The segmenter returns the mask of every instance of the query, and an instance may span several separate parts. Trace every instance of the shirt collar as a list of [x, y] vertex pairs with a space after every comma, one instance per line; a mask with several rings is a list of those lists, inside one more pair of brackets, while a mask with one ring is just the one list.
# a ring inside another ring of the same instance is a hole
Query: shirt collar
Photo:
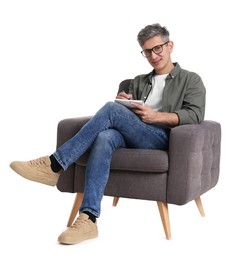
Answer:
[[[176, 62], [177, 63], [173, 63], [174, 67], [171, 72], [170, 72], [166, 78], [166, 80], [175, 78], [180, 71], [181, 69], [180, 65]], [[156, 75], [154, 68], [149, 74], [148, 77], [149, 82], [152, 82], [152, 78], [155, 74]]]
[[171, 79], [175, 78], [180, 71], [181, 69], [180, 65], [176, 62], [177, 63], [173, 63], [174, 67], [167, 77], [166, 79]]

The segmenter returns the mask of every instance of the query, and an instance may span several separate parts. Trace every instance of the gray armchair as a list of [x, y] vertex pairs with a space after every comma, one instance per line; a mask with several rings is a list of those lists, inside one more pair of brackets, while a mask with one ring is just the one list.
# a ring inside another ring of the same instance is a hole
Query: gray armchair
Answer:
[[[204, 121], [198, 125], [184, 125], [175, 127], [171, 130], [169, 147], [168, 151], [123, 148], [115, 151], [112, 159], [109, 179], [105, 191], [104, 195], [114, 197], [112, 205], [116, 206], [120, 197], [156, 201], [158, 206], [165, 233], [167, 239], [171, 239], [171, 235], [168, 208], [168, 204], [183, 205], [193, 200], [195, 200], [201, 215], [204, 216], [204, 212], [201, 201], [200, 196], [215, 186], [218, 182], [220, 165], [221, 131], [221, 127], [219, 123], [212, 121]], [[77, 193], [69, 219], [67, 226], [71, 225], [77, 214], [82, 201], [84, 189], [84, 177], [86, 164], [88, 156], [88, 151], [79, 160], [66, 171], [61, 174], [56, 187], [63, 192]], [[57, 148], [74, 135], [91, 117], [68, 118], [59, 122], [57, 136]], [[128, 93], [129, 79], [120, 83], [119, 91], [124, 90]]]

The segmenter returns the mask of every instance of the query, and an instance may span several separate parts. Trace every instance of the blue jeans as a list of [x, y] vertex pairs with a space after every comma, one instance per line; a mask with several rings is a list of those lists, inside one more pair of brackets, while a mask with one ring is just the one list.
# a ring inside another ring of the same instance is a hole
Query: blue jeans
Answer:
[[166, 150], [168, 146], [169, 130], [164, 127], [143, 123], [140, 119], [134, 112], [120, 104], [113, 102], [108, 102], [92, 117], [88, 123], [83, 126], [79, 132], [57, 149], [53, 155], [62, 167], [65, 170], [79, 158], [87, 149], [91, 149], [90, 155], [87, 164], [85, 175], [85, 184], [84, 195], [81, 207], [79, 212], [88, 211], [98, 217], [100, 216], [100, 206], [106, 184], [108, 180], [110, 168], [110, 164], [113, 152], [117, 149], [125, 147], [144, 149], [157, 149]]

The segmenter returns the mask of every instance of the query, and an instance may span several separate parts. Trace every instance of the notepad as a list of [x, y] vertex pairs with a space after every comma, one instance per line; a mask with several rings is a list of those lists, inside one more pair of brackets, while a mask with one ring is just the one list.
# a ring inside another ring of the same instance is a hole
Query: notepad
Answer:
[[115, 99], [115, 103], [116, 102], [125, 106], [129, 108], [136, 108], [133, 104], [132, 106], [132, 102], [142, 105], [144, 105], [144, 102], [141, 100], [135, 100], [129, 99], [131, 100], [123, 99]]

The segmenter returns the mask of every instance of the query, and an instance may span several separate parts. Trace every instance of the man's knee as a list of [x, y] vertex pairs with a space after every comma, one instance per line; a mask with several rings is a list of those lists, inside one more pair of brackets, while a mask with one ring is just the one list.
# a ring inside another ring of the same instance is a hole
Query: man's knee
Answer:
[[104, 131], [103, 131], [99, 133], [96, 139], [96, 140], [98, 143], [102, 143], [106, 144], [106, 142], [108, 142], [114, 139], [115, 137], [115, 131], [117, 131], [113, 129], [109, 129]]

